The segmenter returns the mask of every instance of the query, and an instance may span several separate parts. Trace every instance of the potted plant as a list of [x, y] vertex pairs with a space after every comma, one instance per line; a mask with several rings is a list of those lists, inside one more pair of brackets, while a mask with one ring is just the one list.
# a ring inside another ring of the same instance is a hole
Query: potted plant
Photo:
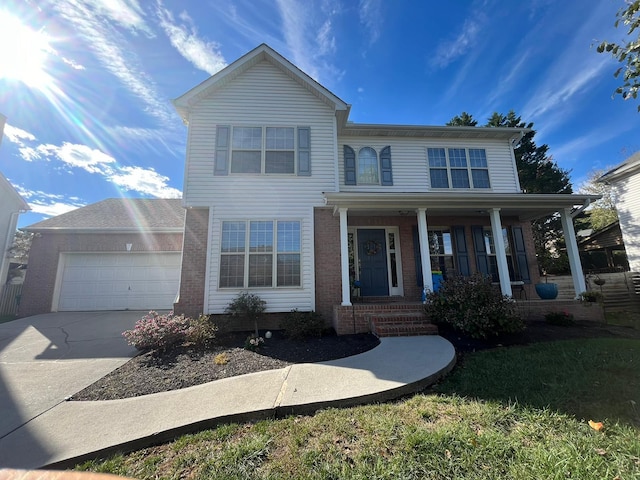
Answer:
[[594, 291], [584, 291], [586, 292], [582, 292], [579, 296], [579, 298], [582, 302], [593, 303], [597, 303], [595, 302], [601, 303], [604, 299], [604, 297], [602, 293]]
[[544, 283], [536, 283], [535, 288], [536, 292], [541, 299], [553, 299], [557, 298], [558, 294], [558, 287], [557, 283], [549, 283], [548, 278], [545, 271], [543, 274], [545, 281]]

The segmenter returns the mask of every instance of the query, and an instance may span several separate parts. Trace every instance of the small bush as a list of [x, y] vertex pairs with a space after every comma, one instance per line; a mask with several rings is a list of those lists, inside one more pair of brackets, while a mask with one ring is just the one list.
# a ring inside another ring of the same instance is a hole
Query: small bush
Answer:
[[503, 333], [514, 333], [524, 329], [524, 324], [520, 317], [513, 299], [502, 295], [500, 291], [493, 286], [490, 278], [479, 274], [468, 277], [457, 276], [449, 279], [442, 283], [438, 292], [428, 293], [425, 309], [426, 314], [436, 323], [442, 323], [450, 325], [455, 329], [473, 338], [483, 338], [499, 335]]
[[234, 317], [249, 320], [254, 322], [255, 337], [258, 337], [258, 322], [262, 317], [266, 309], [266, 302], [257, 295], [246, 292], [242, 292], [226, 307], [225, 314]]
[[218, 329], [217, 325], [211, 321], [210, 316], [201, 314], [195, 319], [189, 319], [189, 323], [190, 327], [188, 331], [186, 340], [197, 345], [208, 346], [214, 343]]
[[591, 302], [595, 303], [596, 302], [601, 303], [604, 301], [604, 297], [602, 293], [594, 291], [587, 291], [580, 293], [579, 297], [578, 297], [580, 301], [585, 302]]
[[562, 311], [558, 311], [556, 312], [550, 312], [545, 315], [545, 320], [548, 324], [562, 326], [569, 326], [574, 324], [574, 316], [570, 312]]
[[245, 341], [245, 345], [244, 347], [246, 350], [255, 351], [259, 349], [263, 346], [265, 341], [263, 337], [259, 337], [252, 335], [250, 335]]
[[286, 314], [280, 325], [288, 337], [294, 339], [304, 339], [314, 337], [321, 337], [324, 329], [324, 321], [321, 315], [315, 312], [316, 311], [302, 312], [295, 309]]
[[175, 316], [173, 312], [163, 315], [151, 310], [150, 312], [137, 321], [133, 329], [123, 332], [123, 335], [129, 344], [134, 346], [137, 350], [149, 350], [154, 349], [161, 350], [165, 350], [186, 340], [190, 327], [190, 319], [184, 317], [184, 315]]

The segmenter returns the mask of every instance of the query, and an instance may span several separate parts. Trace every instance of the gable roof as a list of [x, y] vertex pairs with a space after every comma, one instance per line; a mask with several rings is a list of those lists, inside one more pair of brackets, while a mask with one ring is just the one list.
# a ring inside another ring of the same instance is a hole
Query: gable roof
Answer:
[[238, 59], [226, 67], [173, 101], [174, 106], [187, 125], [190, 109], [202, 100], [229, 83], [253, 66], [262, 61], [267, 61], [285, 74], [323, 102], [335, 110], [339, 125], [345, 124], [349, 113], [350, 106], [277, 52], [264, 43]]
[[21, 229], [30, 232], [70, 232], [81, 233], [102, 232], [106, 233], [145, 232], [183, 232], [185, 213], [181, 199], [140, 199], [110, 198], [31, 225]]
[[640, 171], [640, 150], [632, 155], [619, 165], [602, 175], [598, 180], [599, 182], [608, 183], [614, 183], [619, 180]]
[[25, 211], [30, 210], [30, 207], [20, 194], [16, 190], [10, 182], [6, 178], [1, 172], [0, 174], [0, 189], [9, 192], [10, 197], [14, 199], [14, 202], [16, 206], [16, 210]]

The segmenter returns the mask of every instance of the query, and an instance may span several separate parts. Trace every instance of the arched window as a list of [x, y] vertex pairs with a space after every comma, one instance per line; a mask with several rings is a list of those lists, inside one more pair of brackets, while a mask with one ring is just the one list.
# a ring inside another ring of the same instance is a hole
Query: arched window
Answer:
[[379, 170], [377, 153], [372, 147], [362, 147], [358, 153], [358, 161], [357, 184], [372, 184], [379, 185]]

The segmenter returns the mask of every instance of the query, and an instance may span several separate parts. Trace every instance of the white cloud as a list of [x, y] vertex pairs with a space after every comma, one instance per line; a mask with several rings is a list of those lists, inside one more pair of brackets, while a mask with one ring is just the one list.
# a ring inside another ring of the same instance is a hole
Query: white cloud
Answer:
[[137, 0], [95, 0], [87, 2], [86, 0], [84, 3], [97, 9], [98, 12], [126, 28], [132, 31], [144, 31], [147, 35], [152, 36], [152, 32], [145, 22], [143, 17], [144, 13]]
[[382, 23], [381, 4], [380, 0], [360, 0], [359, 7], [359, 13], [360, 23], [365, 27], [368, 34], [370, 45], [376, 42], [380, 36], [382, 29]]
[[71, 67], [76, 70], [85, 70], [85, 68], [83, 65], [79, 64], [72, 60], [65, 57], [61, 57], [63, 62]]
[[31, 133], [21, 129], [13, 126], [7, 123], [4, 128], [4, 134], [7, 140], [20, 146], [25, 146], [24, 140], [31, 141], [35, 141], [36, 137]]
[[90, 173], [96, 173], [107, 175], [111, 173], [114, 169], [109, 165], [115, 163], [115, 159], [99, 150], [90, 148], [89, 146], [65, 142], [60, 146], [49, 144], [41, 144], [34, 148], [26, 147], [19, 149], [23, 159], [30, 161], [41, 159], [49, 159], [52, 157], [56, 158], [69, 167], [82, 169]]
[[122, 167], [118, 173], [114, 174], [109, 177], [112, 182], [120, 187], [130, 191], [134, 191], [159, 198], [180, 198], [182, 195], [180, 191], [167, 185], [169, 178], [158, 173], [152, 168], [147, 169], [139, 167]]
[[48, 193], [37, 190], [30, 190], [21, 185], [14, 185], [16, 190], [29, 204], [32, 213], [36, 213], [48, 216], [56, 216], [86, 205], [77, 197], [66, 197], [62, 195]]
[[[104, 67], [109, 71], [135, 96], [145, 103], [147, 112], [157, 118], [165, 124], [173, 124], [175, 120], [175, 114], [162, 99], [162, 97], [156, 90], [154, 83], [139, 66], [139, 61], [131, 49], [127, 48], [127, 41], [111, 22], [116, 18], [117, 23], [144, 30], [144, 24], [136, 20], [134, 13], [140, 9], [136, 2], [125, 4], [121, 2], [110, 3], [106, 0], [96, 6], [92, 3], [61, 0], [52, 4], [62, 17], [71, 22], [77, 34], [92, 50]], [[128, 5], [128, 15], [114, 17], [113, 6], [121, 4]]]
[[189, 28], [186, 24], [180, 25], [176, 24], [172, 15], [166, 8], [159, 7], [157, 12], [160, 23], [171, 43], [180, 54], [197, 68], [206, 72], [212, 75], [224, 68], [227, 64], [220, 50], [220, 45], [214, 42], [208, 42], [198, 37], [197, 31], [193, 25], [193, 21], [186, 12], [182, 12], [179, 17], [184, 22], [190, 24]]
[[49, 217], [60, 215], [84, 206], [84, 205], [69, 204], [62, 202], [54, 202], [48, 203], [41, 201], [37, 200], [37, 201], [28, 202], [31, 209], [31, 212], [44, 215]]
[[435, 56], [431, 61], [431, 65], [435, 67], [442, 68], [447, 66], [458, 58], [465, 55], [470, 55], [477, 38], [481, 30], [481, 25], [474, 14], [474, 19], [468, 18], [464, 23], [460, 32], [455, 39], [443, 42], [437, 47]]

